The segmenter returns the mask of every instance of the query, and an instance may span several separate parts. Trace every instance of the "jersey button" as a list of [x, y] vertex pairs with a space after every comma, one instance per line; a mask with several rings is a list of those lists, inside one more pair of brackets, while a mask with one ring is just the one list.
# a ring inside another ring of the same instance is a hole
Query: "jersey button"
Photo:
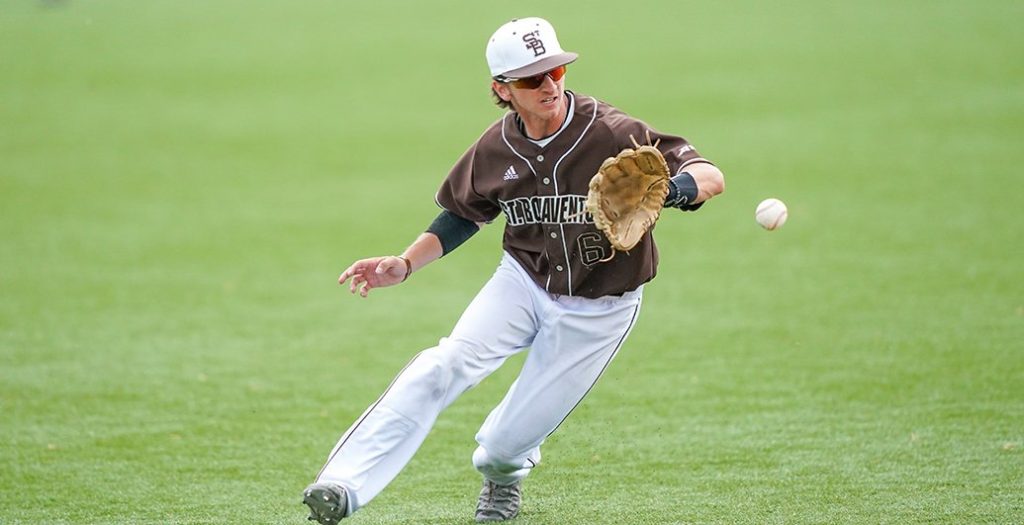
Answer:
[[547, 177], [546, 177], [542, 179], [543, 184], [548, 185], [546, 184], [550, 184], [550, 179]]
[[537, 161], [539, 162], [543, 162], [544, 160], [544, 156], [542, 155], [538, 155], [536, 158]]
[[557, 271], [559, 272], [563, 271], [563, 266], [561, 265], [557, 265], [556, 268]]
[[551, 232], [550, 234], [551, 238], [556, 239], [557, 239], [558, 236], [556, 232]]

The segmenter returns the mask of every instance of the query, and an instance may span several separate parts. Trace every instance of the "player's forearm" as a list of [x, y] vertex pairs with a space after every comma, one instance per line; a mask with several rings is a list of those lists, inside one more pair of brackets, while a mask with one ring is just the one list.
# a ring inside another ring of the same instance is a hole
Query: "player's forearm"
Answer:
[[680, 172], [669, 180], [669, 188], [664, 207], [678, 208], [684, 211], [694, 211], [700, 208], [705, 201], [724, 191], [724, 176], [720, 170], [712, 164], [704, 162], [699, 162], [688, 165]]
[[403, 252], [402, 257], [409, 261], [410, 274], [440, 258], [452, 251], [467, 240], [479, 230], [481, 225], [457, 216], [447, 211], [442, 211], [430, 226], [426, 232], [422, 234]]
[[686, 166], [685, 170], [691, 174], [697, 187], [697, 195], [691, 204], [697, 204], [705, 201], [723, 192], [725, 186], [723, 173], [714, 165], [702, 162]]
[[420, 235], [401, 255], [409, 261], [411, 268], [411, 272], [415, 272], [441, 257], [443, 253], [442, 245], [437, 236], [428, 232]]
[[427, 229], [427, 233], [434, 234], [440, 243], [442, 252], [441, 257], [454, 250], [478, 232], [482, 225], [461, 217], [447, 210], [442, 210]]
[[443, 253], [441, 249], [441, 243], [433, 233], [427, 232], [421, 234], [405, 251], [401, 253], [401, 256], [409, 260], [409, 264], [414, 272], [440, 258]]

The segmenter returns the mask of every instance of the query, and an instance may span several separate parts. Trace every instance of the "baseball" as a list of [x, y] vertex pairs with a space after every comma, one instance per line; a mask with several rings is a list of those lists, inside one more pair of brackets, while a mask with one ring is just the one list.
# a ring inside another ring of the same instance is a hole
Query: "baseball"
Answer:
[[755, 219], [757, 223], [767, 230], [771, 231], [780, 227], [786, 222], [788, 215], [788, 211], [786, 205], [781, 200], [774, 198], [769, 198], [764, 200], [757, 206], [755, 214]]

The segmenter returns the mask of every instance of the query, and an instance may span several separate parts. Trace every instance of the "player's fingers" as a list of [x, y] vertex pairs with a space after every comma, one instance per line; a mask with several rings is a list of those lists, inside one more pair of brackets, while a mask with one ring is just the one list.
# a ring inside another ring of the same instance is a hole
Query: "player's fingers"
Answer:
[[357, 261], [344, 270], [339, 277], [339, 284], [343, 284], [348, 279], [363, 273], [363, 266], [360, 261]]
[[360, 290], [359, 294], [364, 298], [368, 297], [369, 292], [373, 287], [369, 281], [366, 281]]
[[365, 277], [361, 274], [355, 274], [352, 278], [350, 284], [349, 283], [350, 292], [354, 294], [356, 293], [359, 286], [366, 281]]

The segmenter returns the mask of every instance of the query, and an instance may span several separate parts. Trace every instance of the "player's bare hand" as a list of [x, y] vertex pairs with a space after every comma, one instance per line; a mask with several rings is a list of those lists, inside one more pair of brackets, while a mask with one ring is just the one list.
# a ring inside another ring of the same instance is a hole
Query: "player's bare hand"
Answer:
[[405, 260], [396, 256], [385, 256], [365, 259], [357, 261], [347, 268], [339, 277], [339, 284], [344, 284], [349, 280], [349, 288], [351, 293], [360, 295], [365, 298], [372, 289], [390, 286], [403, 282], [406, 278], [407, 268]]

